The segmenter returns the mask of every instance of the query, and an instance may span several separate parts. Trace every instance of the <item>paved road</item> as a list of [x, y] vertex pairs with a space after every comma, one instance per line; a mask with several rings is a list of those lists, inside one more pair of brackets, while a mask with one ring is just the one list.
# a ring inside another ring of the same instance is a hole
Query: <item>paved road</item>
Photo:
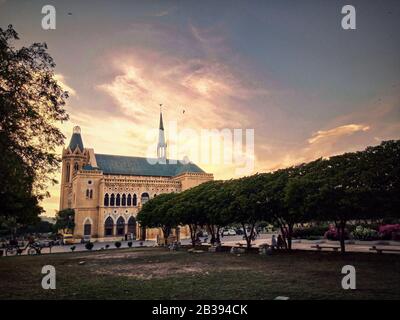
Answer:
[[[390, 245], [381, 245], [376, 241], [356, 241], [355, 244], [346, 244], [346, 250], [350, 252], [370, 252], [371, 246], [376, 245], [380, 248], [395, 248], [400, 250], [400, 242], [389, 241]], [[337, 246], [340, 244], [336, 241], [331, 241], [323, 239], [325, 240], [318, 240], [314, 241], [308, 240], [293, 240], [293, 249], [310, 250], [316, 250], [310, 247], [318, 243], [330, 246]], [[235, 245], [238, 243], [245, 245], [246, 243], [242, 236], [223, 236], [221, 239], [223, 245]], [[271, 244], [271, 240], [272, 234], [261, 234], [253, 243], [255, 247], [266, 243]], [[93, 251], [100, 250], [109, 244], [109, 249], [115, 249], [114, 241], [110, 241], [108, 242], [94, 242]], [[72, 245], [66, 245], [62, 246], [53, 246], [51, 249], [51, 253], [71, 252]], [[142, 246], [148, 247], [152, 247], [156, 245], [155, 241], [148, 240], [143, 242], [136, 240], [138, 241], [132, 241], [132, 247], [140, 247], [142, 242]], [[84, 244], [73, 244], [76, 247], [75, 252], [83, 251], [87, 250]], [[121, 248], [128, 248], [128, 241], [121, 241]], [[184, 245], [191, 243], [190, 239], [184, 239], [180, 242]], [[50, 248], [42, 248], [42, 254], [50, 253]], [[200, 239], [204, 241], [204, 238]], [[26, 254], [26, 250], [25, 252], [22, 254]]]
[[[347, 240], [346, 247], [346, 251], [351, 252], [371, 252], [369, 249], [374, 245], [380, 248], [388, 248], [400, 250], [400, 241], [386, 241], [383, 243], [387, 243], [390, 245], [382, 245], [380, 241], [354, 241], [354, 243], [349, 243]], [[338, 246], [340, 245], [338, 241], [332, 241], [324, 239], [320, 240], [305, 240], [293, 240], [292, 247], [293, 249], [310, 250], [315, 250], [315, 248], [311, 248], [311, 246], [318, 244], [322, 246]], [[247, 243], [242, 238], [242, 236], [224, 236], [221, 240], [224, 245], [236, 245], [238, 242], [244, 245]], [[261, 244], [271, 244], [271, 240], [272, 234], [261, 234], [253, 243], [257, 247]]]

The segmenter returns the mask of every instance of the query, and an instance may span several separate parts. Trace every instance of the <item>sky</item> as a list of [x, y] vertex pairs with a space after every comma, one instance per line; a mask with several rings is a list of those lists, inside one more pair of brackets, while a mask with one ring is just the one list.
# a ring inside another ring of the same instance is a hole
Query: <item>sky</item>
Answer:
[[[383, 140], [400, 138], [400, 1], [355, 1], [278, 0], [270, 1], [127, 1], [46, 1], [0, 0], [0, 27], [4, 29], [9, 24], [13, 25], [21, 39], [15, 46], [28, 45], [34, 42], [47, 42], [49, 52], [56, 62], [55, 74], [60, 83], [70, 94], [66, 107], [71, 119], [60, 126], [68, 144], [74, 125], [81, 126], [84, 145], [100, 153], [139, 156], [147, 156], [153, 150], [159, 118], [159, 104], [163, 104], [163, 113], [169, 150], [178, 145], [178, 159], [188, 156], [217, 179], [235, 178], [244, 174], [237, 170], [238, 163], [208, 163], [196, 157], [198, 134], [203, 130], [254, 130], [254, 153], [243, 146], [243, 159], [255, 162], [247, 174], [270, 171], [322, 157], [363, 149], [367, 146], [379, 144]], [[56, 30], [45, 30], [41, 28], [42, 6], [50, 4], [56, 8]], [[356, 10], [356, 30], [345, 30], [341, 28], [342, 6], [352, 4]], [[59, 185], [49, 186], [51, 197], [42, 202], [47, 215], [54, 215], [59, 205]], [[174, 125], [178, 128], [179, 136], [169, 135]], [[236, 152], [232, 146], [224, 145], [231, 154]]]

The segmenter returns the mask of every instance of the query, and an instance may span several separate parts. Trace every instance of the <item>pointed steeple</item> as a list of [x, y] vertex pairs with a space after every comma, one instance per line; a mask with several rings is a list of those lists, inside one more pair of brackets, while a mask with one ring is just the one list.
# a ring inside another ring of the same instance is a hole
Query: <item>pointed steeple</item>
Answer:
[[80, 151], [83, 152], [84, 148], [82, 139], [81, 134], [81, 130], [79, 126], [75, 126], [73, 129], [73, 133], [69, 144], [69, 149], [70, 147], [71, 151], [75, 151], [76, 148], [79, 147]]
[[160, 122], [159, 129], [164, 131], [163, 120], [162, 116], [162, 112], [160, 110]]
[[165, 141], [164, 130], [162, 113], [161, 108], [162, 105], [160, 103], [160, 115], [159, 132], [159, 136], [157, 148], [157, 156], [159, 160], [165, 161], [166, 159], [166, 149], [167, 145]]

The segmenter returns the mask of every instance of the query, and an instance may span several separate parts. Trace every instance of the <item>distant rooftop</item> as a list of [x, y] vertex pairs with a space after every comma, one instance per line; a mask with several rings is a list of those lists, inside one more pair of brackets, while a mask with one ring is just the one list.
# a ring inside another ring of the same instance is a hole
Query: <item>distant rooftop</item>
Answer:
[[[192, 163], [184, 163], [174, 160], [166, 160], [166, 164], [159, 163], [151, 164], [157, 161], [157, 159], [150, 159], [143, 157], [122, 156], [102, 154], [94, 154], [97, 162], [98, 169], [102, 170], [104, 174], [123, 175], [150, 176], [157, 176], [172, 177], [186, 172], [199, 173], [204, 173], [204, 171], [196, 165]], [[93, 170], [94, 168], [89, 165], [82, 168], [86, 170]]]

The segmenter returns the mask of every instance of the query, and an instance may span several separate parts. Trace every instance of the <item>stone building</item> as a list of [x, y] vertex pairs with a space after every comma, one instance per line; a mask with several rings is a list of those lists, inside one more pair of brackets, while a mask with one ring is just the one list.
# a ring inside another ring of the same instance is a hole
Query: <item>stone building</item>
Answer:
[[[165, 141], [162, 114], [160, 112], [159, 140], [157, 148], [157, 157], [153, 159], [141, 157], [98, 154], [91, 148], [84, 147], [80, 127], [74, 127], [72, 136], [68, 147], [63, 149], [62, 156], [62, 171], [60, 201], [60, 210], [71, 208], [75, 210], [75, 225], [74, 234], [75, 238], [110, 239], [120, 239], [127, 235], [135, 239], [155, 239], [158, 235], [162, 235], [161, 230], [141, 228], [136, 219], [137, 214], [145, 202], [161, 193], [180, 192], [213, 179], [213, 175], [206, 173], [195, 164], [167, 159], [167, 145]], [[189, 234], [186, 227], [182, 227], [175, 231], [180, 238], [187, 238]]]

